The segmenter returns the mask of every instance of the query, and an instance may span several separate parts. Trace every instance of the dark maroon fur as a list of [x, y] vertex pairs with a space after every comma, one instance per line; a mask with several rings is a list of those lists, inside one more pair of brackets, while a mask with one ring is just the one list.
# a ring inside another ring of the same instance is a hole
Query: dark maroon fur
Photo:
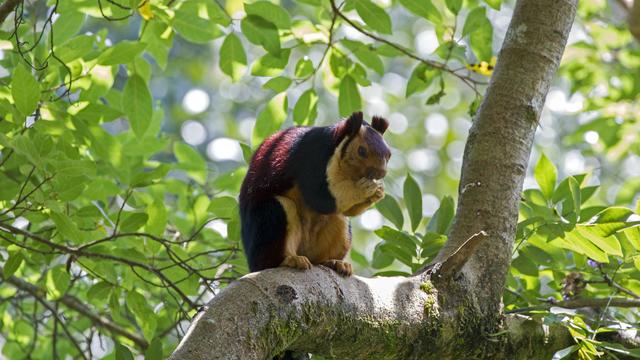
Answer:
[[375, 116], [372, 118], [372, 122], [371, 126], [381, 134], [385, 134], [384, 133], [387, 129], [389, 125], [388, 121], [381, 117]]

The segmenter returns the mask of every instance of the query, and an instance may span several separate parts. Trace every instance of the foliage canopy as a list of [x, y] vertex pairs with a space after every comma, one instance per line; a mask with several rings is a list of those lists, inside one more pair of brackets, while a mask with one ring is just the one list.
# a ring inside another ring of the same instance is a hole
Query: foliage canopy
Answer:
[[[445, 241], [455, 212], [455, 197], [463, 146], [471, 117], [479, 105], [513, 4], [499, 0], [298, 1], [129, 0], [19, 1], [0, 30], [0, 262], [2, 266], [0, 302], [3, 354], [9, 358], [101, 357], [122, 359], [141, 353], [150, 359], [164, 358], [171, 352], [198, 308], [247, 269], [240, 247], [236, 196], [252, 151], [264, 138], [285, 126], [327, 124], [360, 108], [391, 118], [390, 141], [394, 151], [385, 199], [355, 222], [356, 241], [350, 256], [362, 274], [408, 275], [430, 261]], [[605, 304], [595, 316], [550, 307], [579, 297], [598, 299], [640, 299], [640, 220], [637, 194], [640, 189], [640, 152], [637, 97], [640, 87], [640, 46], [632, 38], [615, 3], [581, 2], [579, 20], [542, 120], [535, 163], [523, 194], [513, 261], [504, 298], [506, 311], [525, 311], [568, 326], [577, 344], [556, 354], [558, 359], [576, 352], [584, 359], [607, 353], [640, 357], [639, 353], [595, 336], [638, 323], [638, 312]]]

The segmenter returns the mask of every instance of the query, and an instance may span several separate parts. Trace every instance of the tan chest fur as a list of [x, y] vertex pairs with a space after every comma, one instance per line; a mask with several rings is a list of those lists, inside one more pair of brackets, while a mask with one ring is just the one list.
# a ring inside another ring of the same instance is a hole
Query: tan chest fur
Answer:
[[[348, 220], [343, 214], [335, 214], [323, 215], [312, 210], [305, 205], [300, 191], [296, 185], [283, 196], [287, 200], [288, 206], [284, 206], [289, 224], [288, 229], [287, 240], [292, 245], [297, 244], [296, 254], [308, 257], [312, 263], [316, 264], [335, 259], [341, 260], [345, 257], [350, 247]], [[296, 219], [298, 224], [293, 223]]]

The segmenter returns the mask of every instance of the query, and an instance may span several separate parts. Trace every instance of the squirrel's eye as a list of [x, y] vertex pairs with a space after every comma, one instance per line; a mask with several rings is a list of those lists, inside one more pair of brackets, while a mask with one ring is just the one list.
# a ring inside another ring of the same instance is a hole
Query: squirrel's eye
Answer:
[[367, 156], [367, 152], [365, 147], [361, 146], [359, 146], [357, 152], [358, 150], [358, 155], [363, 158]]

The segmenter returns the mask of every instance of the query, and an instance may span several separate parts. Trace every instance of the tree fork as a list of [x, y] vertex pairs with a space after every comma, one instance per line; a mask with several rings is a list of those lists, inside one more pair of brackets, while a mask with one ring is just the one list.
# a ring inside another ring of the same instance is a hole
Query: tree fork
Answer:
[[[517, 4], [485, 98], [470, 131], [464, 155], [457, 214], [449, 238], [434, 264], [445, 264], [446, 273], [455, 275], [430, 279], [430, 271], [407, 278], [342, 278], [322, 266], [303, 272], [280, 268], [247, 275], [221, 292], [196, 319], [170, 359], [267, 359], [285, 349], [299, 350], [339, 358], [362, 359], [407, 359], [479, 357], [497, 358], [548, 357], [555, 351], [570, 344], [571, 339], [566, 330], [556, 327], [545, 333], [539, 323], [514, 315], [502, 322], [501, 299], [505, 278], [510, 262], [521, 190], [540, 113], [553, 76], [557, 70], [576, 11], [577, 0], [520, 0]], [[503, 331], [477, 333], [478, 330], [499, 330], [502, 324]], [[531, 60], [523, 63], [523, 56]]]

